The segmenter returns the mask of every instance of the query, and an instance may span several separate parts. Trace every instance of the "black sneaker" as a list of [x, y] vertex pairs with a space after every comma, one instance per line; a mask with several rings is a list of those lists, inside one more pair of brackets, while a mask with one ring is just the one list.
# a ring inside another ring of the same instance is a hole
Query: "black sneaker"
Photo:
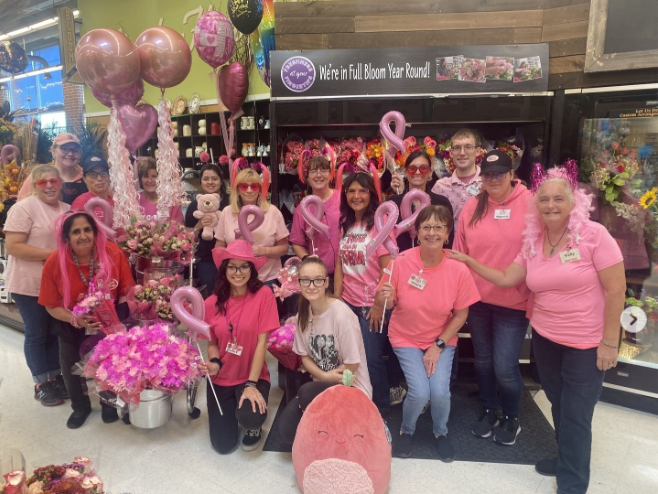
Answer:
[[395, 440], [393, 446], [393, 455], [399, 458], [410, 458], [412, 451], [412, 434], [401, 433]]
[[74, 411], [69, 418], [67, 422], [67, 427], [70, 429], [76, 429], [82, 426], [92, 411], [91, 408], [86, 408], [86, 409]]
[[69, 399], [69, 394], [66, 388], [63, 378], [61, 374], [56, 377], [56, 378], [54, 382], [54, 387], [57, 391], [59, 397], [63, 400]]
[[555, 477], [557, 469], [557, 458], [546, 458], [548, 459], [543, 459], [536, 463], [535, 470], [540, 474], [544, 476]]
[[119, 420], [119, 417], [117, 409], [111, 406], [101, 403], [102, 410], [101, 414], [103, 422], [107, 424], [115, 422]]
[[474, 426], [472, 430], [473, 435], [477, 437], [483, 438], [487, 438], [491, 436], [493, 428], [499, 425], [499, 420], [495, 409], [485, 409], [481, 416], [479, 417], [478, 421]]
[[515, 445], [516, 438], [521, 430], [518, 418], [513, 418], [505, 417], [505, 418], [499, 428], [495, 428], [493, 440], [498, 444], [509, 446]]
[[262, 428], [255, 430], [246, 430], [245, 434], [242, 441], [242, 449], [245, 451], [252, 451], [257, 449], [262, 440]]
[[456, 454], [454, 447], [447, 435], [443, 435], [436, 438], [435, 436], [435, 442], [439, 457], [440, 460], [447, 463], [454, 461]]
[[34, 396], [35, 400], [39, 401], [42, 405], [48, 407], [55, 406], [63, 404], [63, 400], [62, 400], [54, 386], [54, 382], [48, 381], [35, 386], [35, 392]]

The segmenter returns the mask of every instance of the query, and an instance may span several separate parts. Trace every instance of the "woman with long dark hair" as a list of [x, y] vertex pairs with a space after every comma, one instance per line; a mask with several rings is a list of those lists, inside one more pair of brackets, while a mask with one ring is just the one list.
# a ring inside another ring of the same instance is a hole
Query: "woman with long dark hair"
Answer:
[[[245, 240], [235, 240], [226, 248], [213, 249], [213, 257], [218, 269], [218, 274], [214, 294], [205, 301], [205, 320], [211, 327], [212, 337], [208, 345], [208, 361], [199, 363], [200, 369], [212, 377], [207, 389], [207, 398], [211, 444], [215, 450], [222, 454], [229, 453], [238, 443], [239, 423], [247, 430], [242, 441], [242, 448], [246, 451], [256, 450], [262, 439], [262, 426], [267, 417], [267, 403], [270, 387], [270, 377], [265, 361], [268, 333], [279, 327], [279, 322], [275, 298], [272, 291], [259, 280], [258, 272], [266, 262], [266, 258], [254, 256], [252, 248]], [[210, 385], [214, 386], [223, 414], [219, 411]]]
[[380, 326], [383, 315], [383, 307], [375, 304], [376, 289], [383, 271], [390, 259], [389, 254], [382, 245], [370, 257], [366, 257], [366, 247], [376, 235], [374, 224], [375, 213], [380, 203], [379, 193], [376, 187], [376, 183], [368, 173], [358, 172], [348, 176], [342, 186], [340, 212], [341, 239], [339, 255], [336, 263], [334, 293], [346, 303], [358, 317], [365, 348], [368, 367], [373, 389], [373, 400], [383, 415], [390, 408], [390, 395], [386, 370], [382, 358], [383, 349], [386, 338], [386, 329], [380, 333]]

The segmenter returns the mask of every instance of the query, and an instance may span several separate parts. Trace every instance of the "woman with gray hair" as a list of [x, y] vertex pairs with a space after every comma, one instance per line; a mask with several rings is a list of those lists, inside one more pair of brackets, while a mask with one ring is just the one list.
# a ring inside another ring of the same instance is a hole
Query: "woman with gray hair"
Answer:
[[55, 406], [63, 403], [63, 399], [68, 397], [60, 372], [58, 341], [56, 336], [49, 332], [54, 321], [43, 306], [37, 303], [40, 288], [42, 267], [49, 255], [56, 250], [57, 244], [53, 226], [57, 217], [71, 208], [61, 200], [63, 182], [57, 169], [50, 165], [39, 165], [31, 172], [33, 195], [15, 204], [9, 212], [4, 229], [9, 260], [6, 278], [7, 284], [6, 289], [11, 293], [23, 320], [25, 337], [24, 350], [27, 363], [35, 383], [35, 399], [45, 406]]

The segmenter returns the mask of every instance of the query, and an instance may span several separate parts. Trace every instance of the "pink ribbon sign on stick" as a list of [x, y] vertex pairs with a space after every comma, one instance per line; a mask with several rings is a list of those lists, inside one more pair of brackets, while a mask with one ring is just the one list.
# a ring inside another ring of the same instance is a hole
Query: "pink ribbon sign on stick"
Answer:
[[[188, 334], [193, 338], [198, 336], [202, 336], [207, 339], [211, 339], [211, 327], [204, 321], [205, 315], [205, 307], [203, 298], [200, 292], [195, 288], [188, 286], [178, 287], [173, 293], [170, 302], [172, 310], [177, 319], [188, 328]], [[185, 307], [185, 302], [190, 303], [192, 310], [191, 315]]]
[[[412, 239], [417, 237], [417, 233], [414, 226], [417, 216], [423, 208], [431, 204], [431, 200], [428, 194], [418, 189], [413, 189], [404, 195], [401, 203], [400, 212], [403, 220], [394, 227], [394, 234], [396, 238], [404, 232], [408, 231]], [[417, 200], [420, 203], [415, 212], [412, 213], [412, 203]]]
[[399, 211], [395, 203], [391, 201], [385, 201], [376, 209], [374, 221], [377, 234], [366, 247], [366, 257], [368, 258], [372, 255], [382, 243], [394, 260], [399, 252], [398, 246], [390, 236], [394, 229], [399, 215]]
[[0, 152], [0, 163], [3, 165], [7, 165], [15, 159], [18, 161], [20, 158], [20, 151], [18, 147], [14, 145], [10, 144], [5, 144], [2, 148]]
[[[394, 147], [402, 153], [404, 153], [406, 149], [406, 145], [404, 141], [404, 137], [406, 128], [406, 121], [404, 116], [400, 112], [394, 111], [390, 111], [383, 116], [380, 122], [380, 132], [391, 145], [388, 149], [388, 151], [393, 158], [396, 153], [390, 147]], [[395, 125], [395, 131], [391, 130], [390, 124], [393, 122]]]
[[[264, 221], [264, 213], [258, 206], [252, 205], [242, 206], [238, 216], [238, 222], [239, 228], [234, 230], [236, 238], [240, 236], [250, 244], [253, 246], [254, 242], [254, 238], [252, 232], [262, 225]], [[253, 216], [253, 220], [249, 222], [249, 216]]]
[[[321, 222], [324, 215], [324, 203], [320, 197], [313, 195], [309, 195], [304, 198], [299, 205], [302, 217], [303, 217], [310, 227], [306, 234], [311, 238], [314, 236], [314, 232], [317, 231], [328, 237], [330, 236], [330, 231], [329, 226]], [[310, 206], [314, 206], [315, 212], [311, 212]]]
[[[105, 200], [99, 197], [92, 198], [86, 203], [84, 208], [86, 212], [90, 214], [94, 217], [99, 228], [101, 228], [108, 238], [113, 241], [116, 236], [116, 231], [112, 228], [113, 224], [113, 207]], [[102, 210], [102, 219], [98, 214], [97, 209]]]

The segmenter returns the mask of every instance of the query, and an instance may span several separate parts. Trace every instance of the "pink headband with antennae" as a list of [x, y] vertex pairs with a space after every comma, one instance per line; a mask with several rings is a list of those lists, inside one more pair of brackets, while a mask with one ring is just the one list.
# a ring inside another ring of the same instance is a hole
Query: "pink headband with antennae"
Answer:
[[[357, 166], [357, 171], [353, 173], [366, 173], [372, 177], [379, 201], [381, 202], [382, 198], [381, 185], [377, 169], [371, 161], [369, 164], [369, 171], [364, 170]], [[343, 179], [343, 171], [345, 167], [351, 165], [348, 163], [343, 163], [337, 170], [336, 184], [336, 188], [342, 191]]]
[[578, 190], [578, 176], [579, 172], [577, 162], [572, 159], [568, 159], [560, 166], [552, 169], [548, 173], [539, 162], [534, 163], [531, 175], [531, 182], [532, 184], [531, 191], [535, 193], [544, 181], [550, 178], [562, 178], [568, 181], [573, 191]]
[[233, 161], [231, 168], [231, 187], [234, 188], [236, 184], [236, 179], [239, 171], [250, 168], [257, 172], [263, 174], [261, 192], [263, 199], [267, 200], [267, 194], [270, 182], [270, 173], [268, 168], [261, 162], [250, 164], [247, 159], [243, 157], [240, 157]]

